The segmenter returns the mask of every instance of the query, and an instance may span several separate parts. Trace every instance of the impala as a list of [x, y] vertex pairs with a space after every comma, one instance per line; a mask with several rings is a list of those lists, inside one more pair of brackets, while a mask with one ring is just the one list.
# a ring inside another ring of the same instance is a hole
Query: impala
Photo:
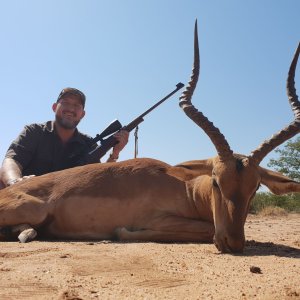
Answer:
[[190, 82], [180, 98], [180, 104], [186, 115], [205, 131], [217, 150], [217, 156], [213, 158], [185, 162], [174, 166], [152, 159], [134, 159], [116, 163], [92, 164], [47, 174], [22, 181], [0, 191], [0, 226], [3, 239], [16, 235], [23, 242], [32, 240], [37, 232], [42, 238], [72, 239], [106, 239], [126, 241], [195, 242], [213, 242], [221, 252], [242, 252], [245, 244], [244, 226], [250, 203], [260, 184], [266, 185], [273, 193], [278, 194], [293, 192], [300, 192], [300, 184], [279, 173], [260, 167], [260, 162], [273, 149], [298, 133], [300, 124], [300, 106], [294, 86], [295, 71], [300, 49], [299, 44], [289, 70], [287, 84], [288, 98], [296, 119], [288, 126], [263, 143], [249, 155], [234, 154], [222, 133], [207, 118], [192, 105], [191, 100], [199, 75], [199, 51], [196, 22], [194, 37], [194, 66]]

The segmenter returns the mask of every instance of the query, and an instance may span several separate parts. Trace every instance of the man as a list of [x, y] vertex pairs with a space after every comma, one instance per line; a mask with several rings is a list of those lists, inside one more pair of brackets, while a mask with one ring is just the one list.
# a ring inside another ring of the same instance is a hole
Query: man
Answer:
[[[51, 121], [41, 124], [33, 124], [26, 126], [16, 140], [13, 141], [8, 150], [3, 161], [0, 171], [0, 188], [6, 187], [33, 176], [60, 170], [84, 164], [100, 162], [100, 157], [94, 157], [81, 162], [72, 160], [72, 154], [78, 150], [87, 147], [94, 149], [97, 145], [91, 145], [92, 138], [78, 131], [77, 126], [85, 114], [84, 110], [86, 97], [82, 92], [74, 88], [64, 88], [60, 94], [56, 102], [52, 105], [52, 109], [55, 114], [55, 121]], [[114, 162], [118, 159], [120, 151], [124, 148], [128, 141], [129, 132], [122, 130], [114, 135], [118, 142], [112, 150], [107, 162]]]

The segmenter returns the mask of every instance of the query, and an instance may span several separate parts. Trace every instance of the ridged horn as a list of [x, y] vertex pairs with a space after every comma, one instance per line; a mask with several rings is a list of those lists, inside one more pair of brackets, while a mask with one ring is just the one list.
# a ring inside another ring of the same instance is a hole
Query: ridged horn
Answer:
[[289, 101], [295, 117], [294, 121], [292, 122], [286, 127], [277, 133], [273, 135], [270, 139], [263, 142], [258, 148], [251, 152], [251, 155], [250, 155], [256, 164], [258, 164], [262, 161], [265, 156], [278, 146], [294, 136], [300, 132], [300, 103], [298, 97], [296, 93], [295, 84], [294, 80], [297, 63], [300, 51], [300, 42], [297, 49], [295, 53], [289, 69], [287, 81], [287, 93]]
[[203, 129], [206, 134], [207, 134], [214, 145], [216, 149], [219, 156], [220, 160], [226, 160], [232, 157], [233, 152], [230, 147], [225, 138], [221, 133], [219, 129], [211, 122], [200, 112], [194, 107], [191, 101], [194, 91], [196, 87], [199, 76], [200, 64], [200, 60], [198, 38], [197, 19], [195, 23], [194, 36], [194, 61], [192, 73], [190, 80], [180, 98], [179, 104], [187, 116], [196, 123], [199, 127]]

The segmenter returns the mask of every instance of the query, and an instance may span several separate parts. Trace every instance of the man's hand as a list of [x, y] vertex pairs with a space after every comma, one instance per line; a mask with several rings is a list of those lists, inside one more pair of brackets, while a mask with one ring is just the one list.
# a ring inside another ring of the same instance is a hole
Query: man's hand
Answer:
[[23, 177], [10, 180], [7, 182], [7, 186], [10, 186], [24, 180], [34, 177], [36, 175], [30, 175], [26, 176], [23, 176]]
[[114, 135], [118, 142], [113, 148], [112, 152], [109, 157], [107, 161], [108, 162], [112, 162], [117, 160], [121, 151], [126, 145], [128, 142], [129, 136], [129, 132], [125, 130], [121, 130], [115, 134]]
[[129, 132], [125, 130], [122, 130], [113, 135], [118, 141], [118, 143], [114, 146], [113, 151], [115, 153], [119, 154], [121, 150], [125, 147], [128, 142], [129, 136]]

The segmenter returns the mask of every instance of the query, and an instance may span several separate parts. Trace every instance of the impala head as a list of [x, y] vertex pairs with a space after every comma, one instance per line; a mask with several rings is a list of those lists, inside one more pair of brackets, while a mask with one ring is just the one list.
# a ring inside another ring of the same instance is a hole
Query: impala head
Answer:
[[185, 90], [180, 97], [180, 105], [186, 115], [196, 123], [209, 136], [217, 151], [218, 156], [213, 159], [211, 174], [211, 202], [215, 228], [215, 243], [218, 249], [223, 252], [240, 252], [243, 250], [245, 241], [244, 226], [251, 200], [254, 196], [261, 182], [276, 191], [278, 187], [274, 185], [273, 178], [270, 180], [271, 175], [264, 169], [258, 166], [264, 157], [275, 148], [298, 133], [300, 130], [300, 106], [294, 85], [294, 80], [296, 65], [300, 50], [300, 43], [297, 49], [289, 70], [287, 84], [287, 91], [290, 103], [295, 115], [295, 120], [288, 126], [276, 134], [270, 139], [264, 142], [248, 156], [242, 155], [234, 154], [227, 141], [218, 128], [193, 106], [191, 99], [197, 83], [199, 75], [200, 63], [197, 30], [197, 22], [196, 20], [194, 39], [194, 64], [191, 79]]

